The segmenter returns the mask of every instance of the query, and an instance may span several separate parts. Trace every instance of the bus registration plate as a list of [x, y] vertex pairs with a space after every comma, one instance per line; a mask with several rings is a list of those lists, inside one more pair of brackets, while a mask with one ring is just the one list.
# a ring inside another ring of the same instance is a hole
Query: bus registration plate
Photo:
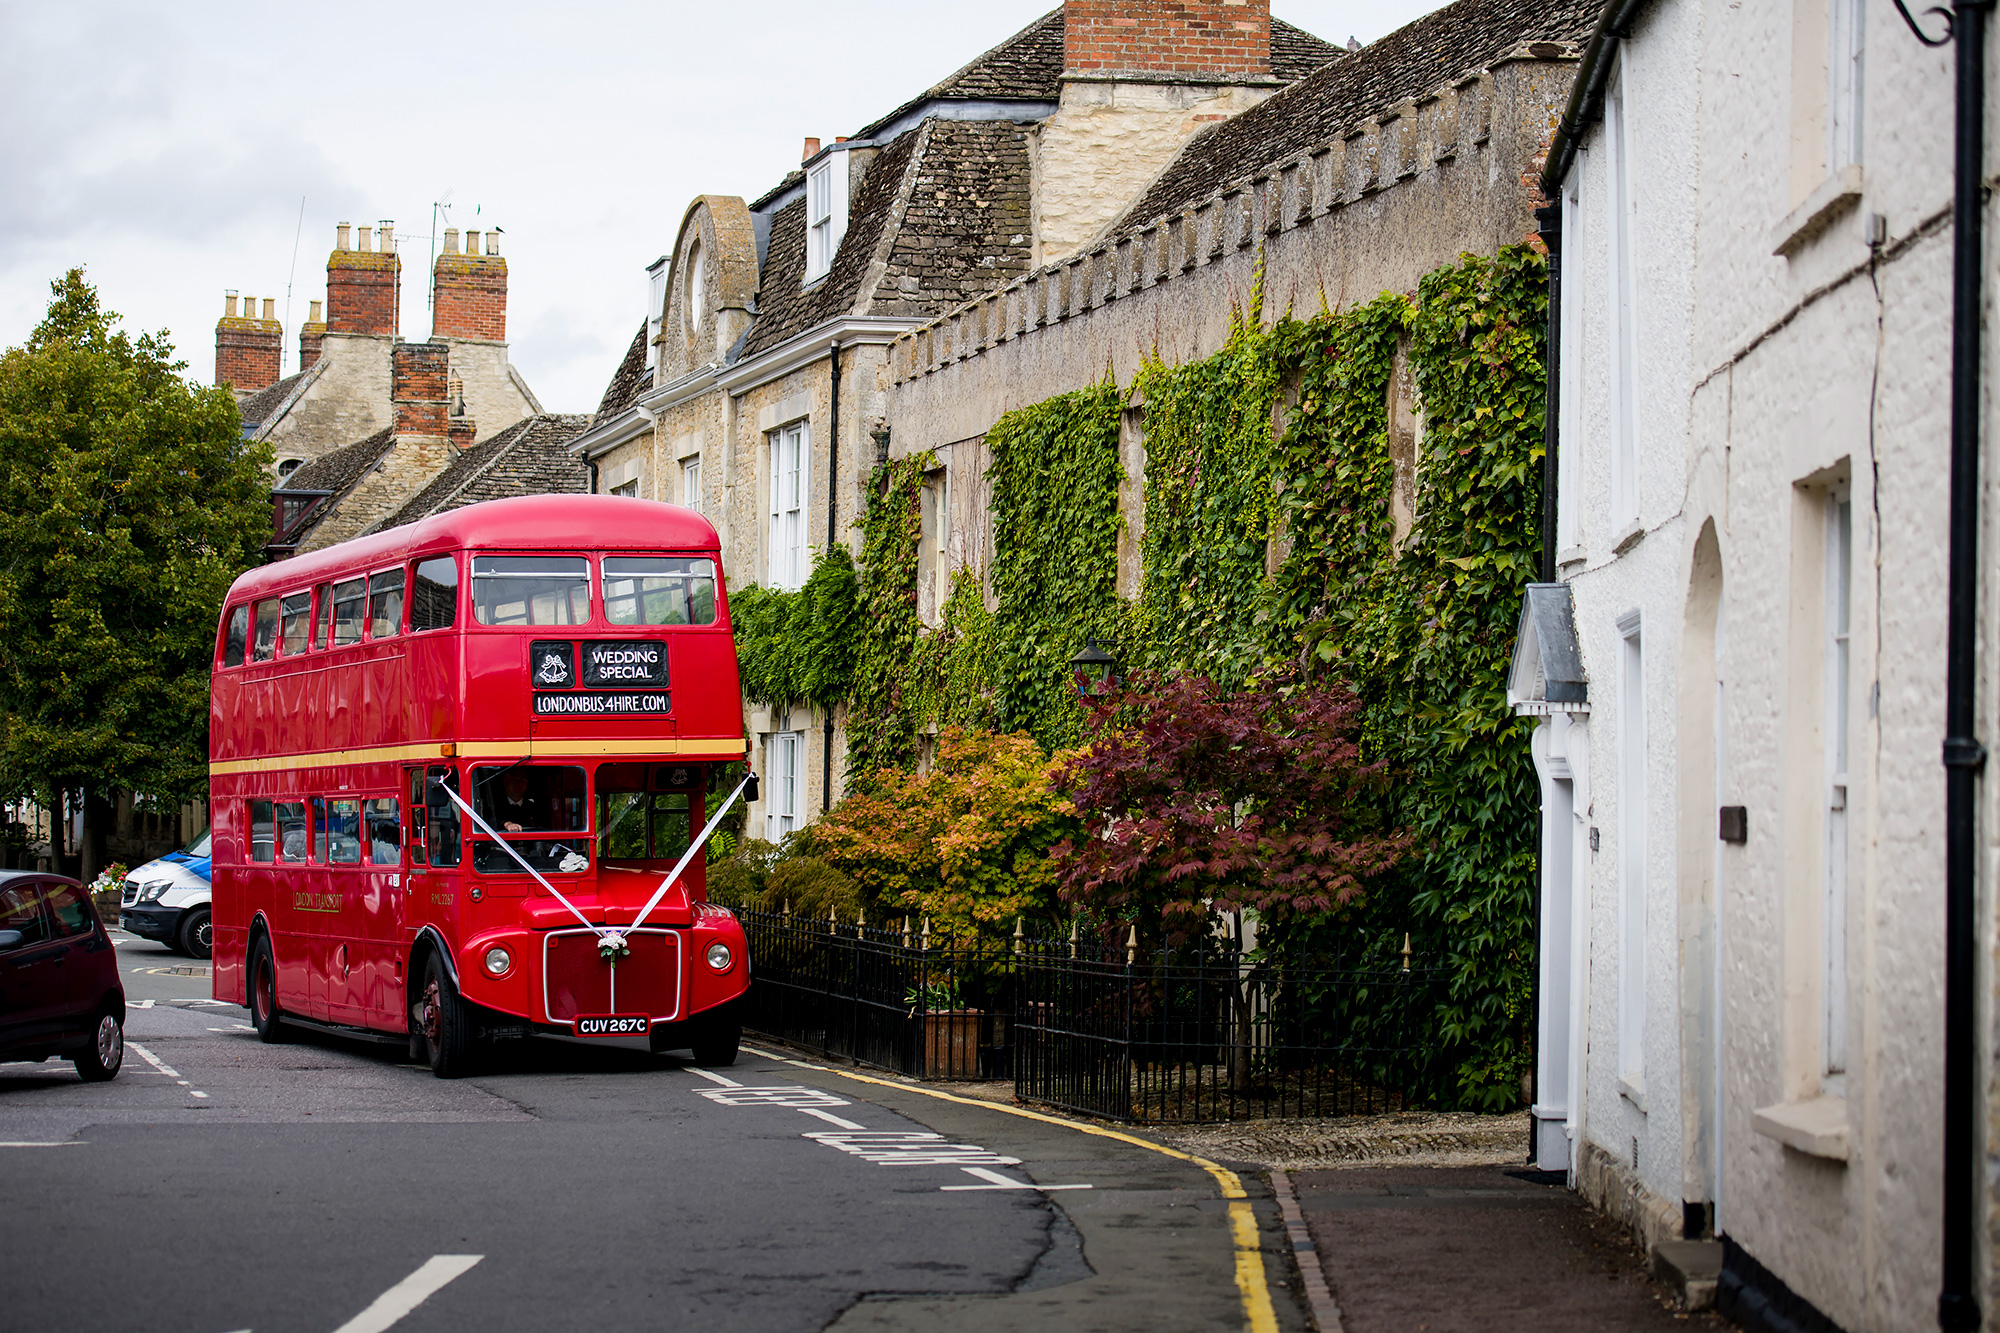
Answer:
[[638, 1035], [646, 1035], [649, 1030], [649, 1017], [644, 1014], [611, 1014], [607, 1015], [580, 1015], [574, 1019], [576, 1035], [580, 1037], [596, 1037]]

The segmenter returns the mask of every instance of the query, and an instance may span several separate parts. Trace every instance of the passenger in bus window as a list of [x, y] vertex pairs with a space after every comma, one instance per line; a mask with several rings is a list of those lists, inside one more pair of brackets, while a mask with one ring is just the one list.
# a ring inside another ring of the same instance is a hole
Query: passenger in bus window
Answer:
[[368, 613], [370, 638], [377, 639], [395, 636], [401, 631], [404, 585], [404, 572], [399, 568], [371, 575], [368, 580], [369, 592]]
[[267, 800], [253, 800], [248, 802], [250, 831], [249, 860], [256, 863], [269, 863], [274, 861], [276, 852], [276, 827], [273, 816], [273, 803]]
[[306, 651], [310, 629], [312, 594], [308, 591], [286, 596], [281, 601], [281, 631], [282, 653], [287, 656], [300, 654]]
[[325, 811], [326, 859], [330, 864], [359, 864], [361, 860], [361, 804], [358, 799], [336, 798], [327, 802]]
[[249, 606], [240, 604], [230, 611], [224, 638], [223, 665], [228, 667], [241, 666], [245, 659], [249, 628]]
[[279, 860], [285, 862], [305, 862], [308, 856], [308, 842], [305, 805], [301, 802], [279, 802], [274, 804], [274, 817], [278, 826]]
[[255, 626], [252, 644], [252, 661], [269, 661], [274, 657], [279, 623], [279, 601], [276, 597], [260, 601], [255, 604]]
[[450, 628], [454, 623], [458, 576], [455, 561], [449, 556], [420, 562], [416, 567], [410, 602], [410, 628], [412, 632]]
[[357, 578], [333, 586], [333, 646], [342, 646], [361, 641], [366, 600], [366, 580]]
[[315, 648], [325, 648], [331, 646], [329, 632], [332, 609], [331, 586], [327, 584], [320, 584], [315, 591], [315, 617], [312, 632], [312, 643]]
[[399, 865], [401, 861], [401, 828], [398, 801], [392, 798], [370, 798], [365, 805], [365, 817], [370, 863], [378, 866]]

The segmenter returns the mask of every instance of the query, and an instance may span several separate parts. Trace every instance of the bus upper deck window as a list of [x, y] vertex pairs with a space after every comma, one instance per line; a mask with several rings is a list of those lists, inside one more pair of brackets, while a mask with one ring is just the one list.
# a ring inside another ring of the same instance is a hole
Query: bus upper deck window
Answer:
[[454, 624], [458, 574], [454, 560], [449, 556], [422, 561], [417, 565], [410, 593], [410, 628], [412, 632], [449, 628]]
[[368, 614], [370, 638], [392, 637], [400, 632], [404, 594], [404, 571], [399, 568], [369, 576]]
[[230, 667], [242, 665], [246, 656], [249, 628], [249, 606], [240, 604], [230, 611], [224, 635], [223, 652], [223, 666]]
[[271, 598], [257, 602], [254, 607], [254, 633], [252, 641], [252, 661], [269, 661], [274, 657], [279, 625], [279, 599]]
[[325, 648], [331, 646], [329, 633], [332, 611], [331, 584], [320, 584], [316, 590], [316, 604], [315, 617], [312, 630], [312, 645], [316, 648]]
[[309, 591], [285, 596], [281, 602], [280, 616], [282, 652], [289, 657], [306, 651], [310, 627], [312, 595]]
[[603, 561], [605, 612], [610, 623], [624, 625], [707, 625], [715, 622], [715, 578], [713, 562], [707, 559], [606, 556]]
[[364, 613], [366, 602], [366, 580], [355, 579], [333, 585], [332, 592], [333, 599], [332, 644], [338, 646], [359, 642], [362, 636]]
[[573, 625], [586, 623], [589, 618], [589, 560], [582, 558], [544, 556], [477, 556], [472, 561], [474, 613], [479, 624], [506, 626]]

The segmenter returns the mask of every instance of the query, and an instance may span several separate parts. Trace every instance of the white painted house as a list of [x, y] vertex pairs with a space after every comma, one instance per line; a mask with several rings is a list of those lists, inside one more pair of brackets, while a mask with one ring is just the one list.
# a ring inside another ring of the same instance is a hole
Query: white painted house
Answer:
[[[1927, 47], [1887, 0], [1615, 0], [1583, 66], [1543, 184], [1561, 210], [1556, 579], [1529, 592], [1511, 689], [1517, 710], [1540, 717], [1534, 749], [1545, 798], [1536, 1156], [1654, 1242], [1712, 1234], [1720, 1241], [1722, 1308], [1748, 1329], [1936, 1328], [1946, 1277], [1948, 1185], [1975, 1196], [1964, 1248], [1974, 1265], [1964, 1294], [1992, 1314], [2000, 1126], [1994, 1119], [1996, 784], [1976, 780], [1978, 1040], [1963, 1044], [1974, 1077], [1960, 1103], [1977, 1133], [1965, 1171], [1946, 1176], [1946, 661], [1952, 447], [1954, 46]], [[2000, 735], [2000, 580], [1979, 580], [1976, 737]], [[1990, 392], [1978, 400], [1981, 475], [1991, 495], [1996, 428]], [[1995, 504], [1979, 516], [1980, 569], [1995, 569]], [[1934, 10], [1917, 18], [1933, 40], [1945, 30]], [[1954, 1303], [1943, 1326], [1972, 1327]], [[1990, 341], [1979, 374], [1994, 379]]]

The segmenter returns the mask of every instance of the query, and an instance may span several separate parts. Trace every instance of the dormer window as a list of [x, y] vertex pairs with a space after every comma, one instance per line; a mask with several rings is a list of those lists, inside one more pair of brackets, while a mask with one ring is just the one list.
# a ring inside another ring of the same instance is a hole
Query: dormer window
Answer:
[[845, 151], [831, 151], [809, 169], [807, 184], [807, 251], [805, 281], [810, 284], [828, 273], [847, 225], [847, 164]]

